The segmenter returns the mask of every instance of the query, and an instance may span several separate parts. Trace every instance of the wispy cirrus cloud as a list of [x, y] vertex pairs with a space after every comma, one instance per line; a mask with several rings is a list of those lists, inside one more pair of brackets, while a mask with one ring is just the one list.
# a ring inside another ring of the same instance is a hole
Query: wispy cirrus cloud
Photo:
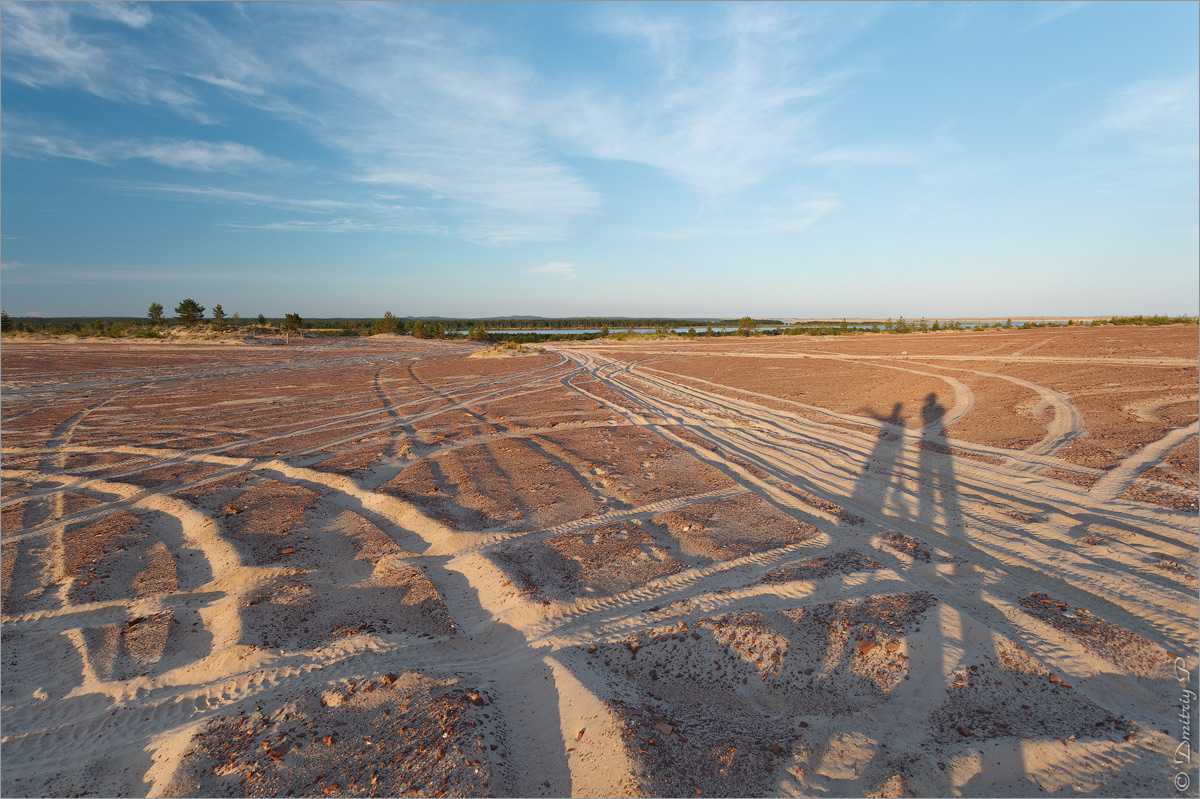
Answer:
[[913, 165], [921, 162], [921, 156], [914, 151], [893, 147], [851, 147], [847, 148], [836, 148], [815, 153], [804, 158], [804, 162], [813, 165], [834, 165], [838, 164], [861, 165], [891, 165], [898, 166]]
[[547, 104], [547, 127], [572, 150], [593, 158], [627, 161], [660, 169], [704, 196], [717, 197], [741, 191], [785, 169], [803, 164], [810, 158], [815, 125], [826, 112], [833, 97], [853, 78], [872, 68], [869, 64], [829, 67], [821, 59], [833, 47], [870, 25], [880, 13], [878, 7], [864, 6], [835, 20], [817, 8], [797, 5], [727, 5], [680, 17], [657, 7], [616, 5], [603, 7], [602, 14], [610, 17], [598, 29], [643, 48], [659, 69], [632, 94], [623, 83], [577, 87]]
[[[1109, 94], [1099, 127], [1101, 131], [1126, 137], [1136, 150], [1138, 162], [1147, 163], [1186, 165], [1191, 171], [1193, 181], [1200, 137], [1200, 82], [1196, 73], [1186, 75], [1142, 80], [1122, 86]], [[1177, 176], [1188, 180], [1186, 172]]]
[[114, 191], [125, 194], [143, 196], [158, 196], [181, 200], [190, 200], [226, 204], [230, 203], [273, 208], [283, 210], [323, 213], [342, 212], [362, 205], [351, 201], [322, 198], [304, 198], [218, 187], [128, 182], [112, 182], [111, 186]]
[[152, 21], [153, 15], [149, 7], [145, 4], [115, 0], [99, 0], [95, 2], [80, 4], [75, 7], [75, 12], [85, 15], [120, 23], [132, 28], [139, 29], [146, 27]]
[[564, 279], [575, 279], [577, 276], [574, 263], [570, 262], [560, 262], [556, 261], [525, 269], [526, 274], [554, 276]]
[[1090, 4], [1085, 0], [1051, 0], [1046, 2], [1038, 2], [1029, 4], [1034, 10], [1033, 19], [1029, 22], [1026, 29], [1031, 30], [1048, 24], [1066, 16], [1079, 12]]
[[454, 208], [462, 220], [460, 235], [486, 244], [561, 238], [575, 219], [596, 212], [602, 197], [575, 171], [543, 145], [538, 129], [539, 103], [533, 73], [506, 53], [502, 42], [462, 21], [443, 18], [416, 6], [355, 6], [349, 14], [341, 8], [327, 17], [318, 9], [320, 35], [295, 48], [305, 72], [319, 86], [321, 122], [315, 128], [320, 139], [354, 165], [352, 180], [424, 192]]
[[1102, 125], [1115, 130], [1148, 132], [1153, 131], [1176, 130], [1183, 126], [1195, 127], [1197, 114], [1198, 79], [1196, 74], [1178, 77], [1143, 80], [1126, 85], [1112, 92], [1107, 99], [1107, 110], [1102, 120]]
[[165, 167], [203, 172], [234, 172], [249, 169], [279, 169], [288, 166], [285, 160], [268, 156], [256, 147], [229, 141], [216, 142], [159, 138], [148, 140], [131, 139], [83, 142], [66, 135], [30, 132], [28, 124], [20, 124], [15, 132], [5, 132], [4, 151], [9, 154], [24, 157], [40, 156], [70, 158], [105, 165], [136, 159], [145, 159]]
[[158, 139], [147, 142], [130, 142], [126, 151], [129, 157], [144, 158], [164, 166], [205, 172], [222, 171], [235, 171], [249, 168], [258, 169], [272, 169], [288, 166], [286, 161], [266, 155], [254, 147], [230, 141], [212, 142]]
[[[413, 235], [448, 236], [452, 231], [448, 225], [433, 220], [425, 207], [397, 202], [408, 198], [395, 195], [378, 195], [365, 199], [308, 198], [262, 192], [251, 192], [220, 187], [143, 183], [112, 183], [113, 190], [132, 195], [165, 197], [173, 200], [242, 205], [260, 209], [266, 208], [311, 214], [319, 218], [274, 220], [265, 222], [240, 220], [227, 222], [222, 226], [231, 231], [254, 232], [326, 233], [383, 232]], [[362, 215], [352, 217], [347, 213]]]
[[[494, 31], [459, 15], [416, 4], [309, 4], [185, 7], [120, 5], [100, 11], [74, 4], [5, 4], [5, 75], [34, 88], [75, 87], [112, 100], [164, 107], [185, 118], [207, 124], [219, 122], [217, 95], [291, 123], [336, 155], [344, 166], [329, 182], [385, 187], [418, 194], [454, 218], [453, 235], [489, 246], [561, 239], [604, 206], [604, 197], [571, 160], [578, 156], [650, 166], [707, 200], [721, 200], [793, 169], [824, 165], [912, 163], [905, 151], [885, 145], [816, 147], [816, 126], [844, 86], [873, 67], [868, 62], [830, 65], [826, 58], [873, 23], [882, 7], [865, 4], [837, 14], [818, 6], [724, 4], [682, 15], [664, 6], [597, 6], [586, 39], [606, 57], [622, 63], [626, 46], [646, 55], [647, 75], [632, 92], [624, 77], [562, 80], [537, 72]], [[192, 171], [261, 170], [278, 164], [256, 149], [235, 143], [184, 140], [89, 144], [40, 134], [26, 143], [32, 152], [104, 163], [137, 158]], [[153, 37], [130, 38], [138, 28], [155, 31]], [[240, 24], [252, 14], [256, 25]]]
[[5, 283], [11, 285], [33, 286], [40, 285], [99, 285], [115, 283], [144, 285], [150, 282], [161, 282], [191, 284], [201, 283], [227, 286], [238, 281], [245, 281], [249, 275], [244, 271], [213, 269], [208, 266], [177, 266], [170, 268], [118, 265], [49, 264], [23, 265], [21, 269], [9, 273], [9, 264], [5, 265]]
[[821, 219], [841, 207], [841, 201], [834, 197], [820, 197], [787, 204], [758, 208], [747, 218], [702, 226], [698, 225], [669, 228], [635, 228], [624, 231], [640, 238], [656, 240], [697, 240], [719, 237], [746, 237], [803, 231], [815, 224]]
[[181, 116], [206, 124], [214, 122], [200, 98], [176, 77], [173, 69], [163, 70], [159, 58], [143, 49], [132, 45], [116, 31], [82, 30], [76, 21], [82, 18], [94, 18], [121, 23], [129, 28], [140, 29], [150, 26], [152, 15], [145, 6], [120, 5], [109, 9], [107, 4], [5, 3], [0, 9], [4, 31], [3, 69], [6, 77], [36, 89], [71, 87], [106, 99], [165, 106]]
[[449, 231], [445, 226], [433, 224], [406, 224], [386, 223], [346, 218], [324, 220], [289, 220], [265, 223], [244, 223], [234, 222], [226, 223], [225, 227], [232, 230], [249, 231], [304, 232], [317, 233], [339, 233], [384, 232], [442, 236], [448, 235]]

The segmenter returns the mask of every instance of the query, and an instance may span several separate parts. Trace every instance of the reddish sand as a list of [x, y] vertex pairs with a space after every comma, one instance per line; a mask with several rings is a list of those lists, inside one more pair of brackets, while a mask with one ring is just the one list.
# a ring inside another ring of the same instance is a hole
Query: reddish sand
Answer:
[[506, 358], [473, 344], [383, 337], [270, 346], [6, 340], [3, 347], [2, 624], [4, 796], [84, 795], [259, 796], [1168, 795], [1175, 790], [1181, 668], [1195, 671], [1197, 644], [1197, 328], [1178, 326], [602, 342], [558, 344]]

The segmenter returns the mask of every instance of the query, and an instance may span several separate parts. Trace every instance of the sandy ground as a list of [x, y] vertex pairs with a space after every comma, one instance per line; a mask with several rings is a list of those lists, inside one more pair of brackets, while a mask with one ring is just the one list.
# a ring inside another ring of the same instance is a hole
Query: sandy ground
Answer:
[[923, 335], [564, 343], [513, 357], [475, 357], [475, 345], [401, 339], [306, 341], [285, 346], [4, 341], [3, 374], [1, 793], [6, 796], [128, 795], [641, 796], [1144, 796], [1195, 795], [1195, 715], [1197, 632], [1197, 338], [1195, 326], [962, 332]]

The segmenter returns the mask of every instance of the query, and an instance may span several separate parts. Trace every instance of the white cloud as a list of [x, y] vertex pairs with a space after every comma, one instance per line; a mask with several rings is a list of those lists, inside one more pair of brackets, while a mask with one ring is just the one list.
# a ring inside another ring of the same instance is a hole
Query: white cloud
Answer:
[[444, 226], [412, 224], [405, 225], [381, 223], [355, 219], [339, 218], [327, 220], [290, 220], [267, 223], [227, 223], [226, 227], [234, 230], [245, 231], [266, 231], [332, 233], [381, 232], [444, 236], [449, 232]]
[[76, 29], [72, 18], [79, 15], [102, 16], [135, 27], [140, 20], [150, 21], [134, 6], [98, 13], [95, 6], [42, 3], [5, 3], [2, 7], [4, 35], [4, 69], [7, 77], [34, 88], [74, 87], [106, 99], [127, 101], [145, 105], [164, 105], [182, 116], [204, 123], [213, 121], [204, 111], [200, 100], [171, 75], [173, 70], [163, 68], [154, 55], [132, 47], [121, 40], [96, 31], [84, 33]]
[[765, 207], [754, 209], [749, 219], [702, 226], [691, 226], [675, 228], [630, 229], [625, 232], [644, 238], [659, 240], [695, 240], [717, 237], [748, 237], [761, 235], [799, 232], [808, 228], [825, 216], [841, 207], [841, 201], [832, 197], [821, 197], [776, 207]]
[[1125, 86], [1113, 92], [1108, 99], [1108, 110], [1102, 121], [1105, 126], [1117, 130], [1151, 132], [1162, 132], [1166, 130], [1176, 130], [1185, 125], [1195, 128], [1197, 113], [1197, 98], [1198, 88], [1197, 75], [1183, 77], [1143, 80]]
[[1026, 30], [1040, 27], [1061, 18], [1079, 11], [1090, 4], [1084, 0], [1073, 0], [1069, 1], [1054, 0], [1050, 2], [1043, 2], [1032, 4], [1036, 11]]
[[146, 27], [154, 16], [148, 7], [143, 4], [113, 0], [105, 0], [101, 2], [93, 2], [73, 7], [78, 13], [123, 24], [132, 28], [139, 29]]
[[14, 275], [5, 277], [5, 283], [12, 285], [101, 285], [111, 283], [124, 283], [141, 284], [163, 282], [195, 283], [200, 282], [222, 284], [226, 286], [247, 279], [246, 271], [224, 270], [212, 270], [209, 265], [193, 267], [176, 265], [170, 268], [120, 265], [104, 266], [68, 264], [38, 264], [35, 268], [24, 269]]
[[236, 203], [262, 207], [323, 213], [333, 212], [358, 207], [360, 203], [324, 198], [302, 199], [259, 192], [253, 192], [215, 187], [199, 187], [165, 184], [115, 182], [111, 185], [116, 192], [147, 196], [160, 195], [183, 200], [196, 200], [221, 203]]
[[212, 142], [161, 138], [145, 141], [133, 139], [92, 142], [81, 142], [68, 135], [55, 132], [41, 133], [32, 132], [33, 123], [21, 118], [5, 132], [4, 151], [10, 154], [25, 157], [49, 156], [83, 160], [105, 165], [135, 159], [146, 159], [163, 166], [201, 172], [234, 172], [249, 169], [278, 169], [287, 165], [284, 160], [267, 156], [255, 147], [228, 141]]
[[263, 168], [283, 165], [282, 160], [268, 157], [255, 147], [227, 141], [219, 142], [186, 141], [159, 139], [149, 142], [131, 142], [126, 150], [129, 158], [145, 158], [164, 166], [199, 171], [235, 171], [247, 168]]
[[898, 148], [889, 147], [861, 148], [837, 148], [820, 152], [805, 158], [805, 162], [815, 165], [850, 164], [867, 165], [912, 165], [919, 162], [920, 158], [916, 153]]
[[330, 198], [308, 198], [213, 187], [136, 183], [113, 183], [111, 188], [120, 193], [148, 196], [161, 196], [180, 201], [198, 201], [225, 204], [229, 203], [321, 215], [356, 213], [371, 218], [336, 216], [327, 218], [278, 220], [267, 222], [230, 221], [224, 224], [225, 228], [236, 231], [266, 231], [332, 233], [381, 232], [415, 235], [448, 236], [451, 230], [445, 225], [431, 220], [427, 209], [417, 205], [403, 205], [393, 201], [404, 197], [383, 195], [364, 200], [341, 200]]
[[[601, 68], [585, 79], [535, 73], [498, 34], [442, 7], [410, 4], [213, 4], [200, 13], [185, 6], [121, 6], [99, 12], [128, 26], [143, 25], [155, 35], [131, 38], [128, 29], [79, 18], [97, 13], [81, 6], [30, 6], [6, 3], [4, 73], [32, 87], [75, 87], [112, 100], [161, 105], [195, 121], [215, 122], [215, 110], [203, 100], [214, 92], [295, 125], [335, 153], [345, 167], [332, 179], [423, 195], [456, 220], [454, 235], [487, 245], [564, 239], [578, 221], [599, 211], [604, 197], [566, 158], [580, 156], [651, 166], [714, 202], [794, 169], [818, 165], [911, 163], [909, 153], [888, 146], [815, 148], [816, 125], [846, 83], [871, 68], [868, 63], [828, 66], [826, 60], [883, 13], [880, 6], [854, 5], [835, 10], [803, 4], [741, 4], [705, 6], [685, 15], [660, 5], [593, 6], [602, 36], [616, 37], [595, 52], [620, 64], [626, 53], [611, 43], [629, 44], [647, 55], [647, 76], [634, 87]], [[107, 163], [138, 157], [169, 167], [208, 172], [274, 168], [283, 165], [252, 147], [231, 142], [160, 140], [88, 145], [65, 137], [28, 144], [30, 151]], [[220, 191], [203, 189], [192, 197], [218, 200]], [[253, 190], [227, 200], [255, 203]], [[237, 16], [253, 17], [253, 25], [239, 25]], [[264, 204], [296, 208], [275, 198]], [[180, 197], [188, 190], [159, 188]]]
[[545, 125], [570, 150], [592, 158], [627, 161], [658, 168], [708, 198], [735, 193], [806, 161], [815, 126], [837, 92], [855, 76], [868, 69], [866, 65], [832, 68], [820, 66], [822, 56], [871, 22], [879, 11], [871, 6], [836, 15], [805, 5], [734, 4], [691, 15], [687, 26], [667, 14], [648, 13], [645, 6], [605, 6], [606, 12], [617, 17], [602, 29], [645, 47], [662, 62], [661, 73], [631, 93], [621, 77], [609, 85], [580, 86], [545, 104]]
[[[102, 148], [87, 146], [67, 137], [50, 134], [22, 133], [19, 125], [9, 125], [9, 130], [5, 131], [3, 139], [3, 150], [6, 154], [19, 157], [32, 158], [43, 156], [66, 158], [106, 165], [110, 164], [111, 160]], [[14, 132], [13, 127], [18, 127]]]
[[322, 141], [340, 153], [354, 166], [356, 179], [369, 183], [426, 192], [453, 208], [464, 221], [459, 235], [485, 243], [562, 238], [574, 219], [595, 212], [602, 200], [584, 179], [548, 151], [540, 141], [533, 75], [504, 52], [503, 43], [468, 25], [434, 16], [421, 7], [388, 4], [381, 6], [338, 6], [334, 14], [319, 19], [320, 36], [292, 44], [305, 71], [319, 88], [319, 119], [313, 128]]
[[577, 275], [574, 269], [574, 263], [568, 262], [550, 262], [545, 264], [528, 268], [524, 271], [528, 274], [537, 275], [548, 275], [557, 276], [564, 279], [575, 279]]

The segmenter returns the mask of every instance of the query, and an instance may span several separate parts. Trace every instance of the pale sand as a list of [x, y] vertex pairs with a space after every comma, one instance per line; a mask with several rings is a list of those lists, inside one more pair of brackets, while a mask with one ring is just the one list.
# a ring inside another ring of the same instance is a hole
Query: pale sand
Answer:
[[[480, 351], [465, 344], [384, 339], [195, 353], [197, 348], [4, 343], [2, 794], [29, 795], [899, 795], [1171, 795], [1181, 734], [1176, 656], [1197, 668], [1197, 516], [1173, 506], [1195, 500], [1195, 357], [1193, 327], [1164, 353], [1100, 352], [1097, 331], [1043, 331], [1006, 345], [996, 332], [832, 340], [660, 341], [550, 345], [524, 358], [465, 358]], [[1080, 411], [1081, 390], [1019, 376], [1045, 359], [1059, 370], [1086, 364], [1100, 390], [1124, 369], [1190, 370], [1190, 383], [1126, 401], [1112, 419]], [[859, 410], [854, 391], [806, 377], [818, 402], [773, 391], [764, 366], [826, 362], [872, 369], [858, 400], [886, 373], [899, 378]], [[1087, 465], [1105, 436], [1123, 426], [1141, 438], [1111, 469]], [[1006, 447], [987, 419], [1023, 417], [1039, 427], [1020, 448]], [[1158, 504], [1132, 500], [1130, 491], [1157, 492]], [[937, 414], [919, 401], [936, 384]], [[905, 407], [889, 419], [890, 397]]]

